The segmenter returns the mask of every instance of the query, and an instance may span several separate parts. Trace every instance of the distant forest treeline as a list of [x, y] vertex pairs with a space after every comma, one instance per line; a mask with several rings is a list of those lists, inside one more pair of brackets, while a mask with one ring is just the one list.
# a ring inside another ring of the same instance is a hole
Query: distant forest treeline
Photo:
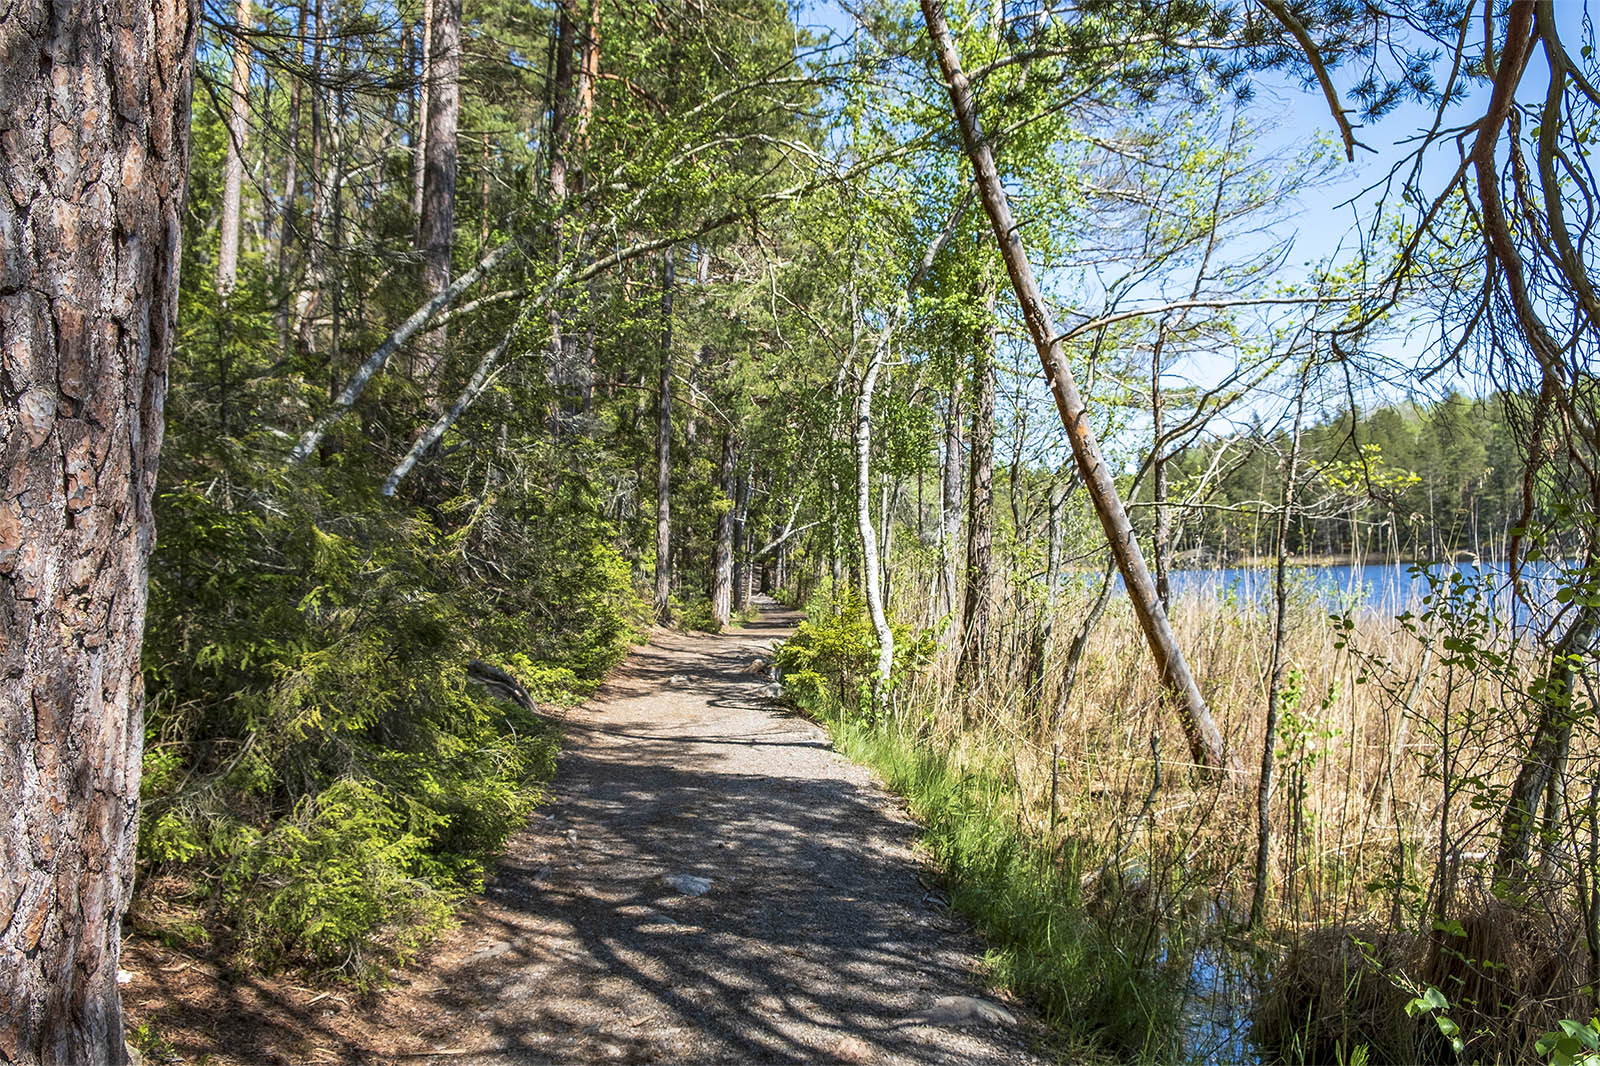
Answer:
[[[1453, 392], [1434, 403], [1406, 401], [1357, 415], [1347, 409], [1308, 426], [1301, 433], [1301, 452], [1289, 542], [1291, 555], [1437, 560], [1468, 551], [1486, 560], [1504, 558], [1506, 543], [1521, 514], [1523, 471], [1514, 430], [1528, 419], [1531, 402], [1501, 393], [1476, 398]], [[1185, 451], [1173, 462], [1174, 502], [1185, 502], [1174, 528], [1175, 564], [1183, 567], [1269, 556], [1292, 436], [1284, 430], [1274, 433], [1244, 432]]]

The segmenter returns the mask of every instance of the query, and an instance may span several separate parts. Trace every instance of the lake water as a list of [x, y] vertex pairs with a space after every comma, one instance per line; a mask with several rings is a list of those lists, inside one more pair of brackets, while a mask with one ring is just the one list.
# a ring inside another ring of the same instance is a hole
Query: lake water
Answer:
[[[1479, 584], [1487, 582], [1502, 613], [1512, 605], [1508, 568], [1502, 563], [1433, 563], [1420, 569], [1412, 563], [1304, 566], [1291, 567], [1291, 589], [1310, 589], [1332, 610], [1363, 608], [1390, 615], [1419, 608], [1435, 583], [1443, 587], [1456, 575]], [[1174, 595], [1195, 594], [1233, 598], [1248, 602], [1265, 602], [1272, 594], [1274, 575], [1272, 567], [1175, 570], [1170, 577]], [[1549, 602], [1556, 590], [1557, 565], [1538, 560], [1523, 564], [1522, 577], [1529, 599], [1536, 604]]]

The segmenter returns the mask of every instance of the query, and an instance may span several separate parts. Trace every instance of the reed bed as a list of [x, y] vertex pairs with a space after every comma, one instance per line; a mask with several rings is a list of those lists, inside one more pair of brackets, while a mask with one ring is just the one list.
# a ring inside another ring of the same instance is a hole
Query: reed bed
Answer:
[[[922, 755], [938, 760], [938, 779], [997, 781], [973, 817], [1046, 858], [1075, 915], [1100, 926], [1102, 947], [1156, 976], [1144, 994], [1166, 1004], [1146, 1011], [1143, 1037], [1123, 1018], [1111, 1053], [1169, 1059], [1183, 1053], [1188, 978], [1156, 972], [1219, 943], [1251, 977], [1251, 1054], [1291, 1061], [1347, 1060], [1357, 1047], [1373, 1061], [1456, 1060], [1448, 1030], [1457, 1029], [1464, 1056], [1480, 1061], [1531, 1061], [1539, 1038], [1564, 1018], [1586, 1020], [1595, 1013], [1595, 756], [1594, 714], [1585, 702], [1559, 777], [1563, 793], [1541, 826], [1534, 877], [1511, 892], [1491, 878], [1501, 811], [1528, 742], [1534, 689], [1550, 653], [1531, 633], [1503, 626], [1464, 590], [1445, 588], [1419, 611], [1396, 618], [1357, 608], [1333, 612], [1308, 582], [1300, 581], [1288, 603], [1283, 706], [1274, 749], [1269, 905], [1263, 924], [1246, 930], [1257, 846], [1256, 813], [1272, 635], [1270, 609], [1235, 598], [1188, 594], [1172, 603], [1172, 621], [1235, 760], [1227, 774], [1207, 776], [1194, 765], [1125, 600], [1114, 597], [1087, 636], [1071, 692], [1062, 692], [1063, 662], [1090, 609], [1096, 587], [1069, 582], [1055, 601], [1043, 675], [1029, 675], [1044, 606], [1036, 589], [1019, 585], [996, 596], [994, 628], [969, 688], [955, 686], [958, 642], [945, 630], [924, 662], [904, 671], [885, 722], [864, 722], [843, 700], [836, 719], [855, 722], [853, 743], [882, 768]], [[940, 630], [933, 580], [909, 567], [896, 576], [896, 603], [923, 603], [922, 617], [903, 618], [908, 632]], [[1447, 1005], [1404, 1008], [1433, 988]], [[821, 610], [843, 609], [823, 589]]]

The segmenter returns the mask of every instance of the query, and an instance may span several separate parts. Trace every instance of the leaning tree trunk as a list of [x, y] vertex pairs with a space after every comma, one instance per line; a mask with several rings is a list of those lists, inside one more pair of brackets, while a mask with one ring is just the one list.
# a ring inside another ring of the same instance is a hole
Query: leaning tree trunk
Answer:
[[726, 507], [721, 510], [717, 518], [709, 593], [712, 616], [719, 628], [730, 624], [732, 615], [734, 538], [735, 534], [735, 507], [734, 500], [735, 454], [734, 437], [731, 429], [724, 433], [719, 466], [719, 487]]
[[993, 580], [994, 492], [995, 364], [994, 289], [985, 283], [985, 322], [976, 336], [973, 371], [975, 398], [972, 412], [966, 556], [966, 578], [960, 649], [956, 673], [958, 685], [968, 687], [985, 661], [990, 639]]
[[246, 32], [250, 27], [252, 0], [239, 0], [235, 16], [236, 31], [226, 122], [227, 142], [225, 150], [223, 202], [221, 208], [216, 284], [218, 298], [225, 306], [237, 284], [241, 220], [242, 189], [244, 173], [244, 149], [248, 116], [248, 96], [250, 69], [250, 45]]
[[1221, 768], [1226, 760], [1222, 739], [1179, 647], [1153, 585], [1109, 468], [1103, 460], [1053, 321], [1035, 279], [991, 151], [978, 124], [971, 90], [937, 0], [920, 0], [928, 31], [951, 97], [964, 147], [973, 164], [977, 183], [1007, 270], [1051, 388], [1074, 455], [1166, 688], [1173, 697], [1195, 761], [1204, 767]]
[[662, 324], [659, 359], [659, 380], [657, 401], [656, 478], [656, 554], [653, 612], [658, 621], [667, 622], [670, 613], [671, 555], [670, 486], [671, 456], [672, 307], [675, 278], [674, 250], [669, 246], [663, 255], [663, 282], [661, 302]]
[[133, 881], [143, 727], [140, 655], [153, 524], [151, 506], [175, 320], [197, 6], [120, 0], [83, 0], [75, 5], [22, 0], [0, 18], [0, 94], [10, 115], [0, 149], [0, 455], [9, 486], [0, 510], [0, 826], [0, 1059], [11, 1063], [126, 1062], [118, 985], [120, 924]]
[[1550, 652], [1544, 673], [1534, 684], [1531, 694], [1539, 715], [1501, 817], [1494, 869], [1494, 880], [1518, 891], [1526, 884], [1533, 836], [1539, 822], [1541, 809], [1561, 768], [1576, 714], [1575, 687], [1579, 679], [1578, 665], [1591, 652], [1600, 630], [1600, 607], [1584, 604]]
[[[458, 167], [458, 128], [460, 110], [461, 30], [461, 0], [435, 0], [429, 65], [427, 127], [425, 144], [424, 184], [418, 243], [423, 259], [423, 291], [431, 299], [450, 287], [454, 226], [455, 189]], [[415, 369], [418, 380], [428, 382], [437, 371], [443, 359], [447, 341], [447, 328], [440, 327], [420, 338]]]

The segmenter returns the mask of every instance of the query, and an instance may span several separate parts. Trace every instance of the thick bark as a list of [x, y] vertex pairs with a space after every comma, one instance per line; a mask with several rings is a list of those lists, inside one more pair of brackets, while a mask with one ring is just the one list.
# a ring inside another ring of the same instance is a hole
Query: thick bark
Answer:
[[[432, 28], [423, 196], [417, 242], [423, 258], [423, 294], [430, 299], [450, 288], [454, 225], [455, 191], [458, 168], [458, 127], [460, 111], [461, 31], [461, 0], [434, 0], [434, 19]], [[447, 345], [447, 329], [443, 328], [432, 331], [418, 343], [415, 371], [419, 380], [429, 381], [438, 370]]]
[[1048, 308], [1035, 279], [990, 149], [978, 124], [971, 91], [937, 0], [920, 0], [928, 30], [951, 97], [963, 144], [972, 162], [979, 190], [1009, 275], [1053, 393], [1075, 457], [1165, 685], [1171, 693], [1195, 761], [1205, 767], [1221, 768], [1226, 760], [1222, 739], [1179, 647], [1159, 601], [1111, 473], [1104, 462]]
[[993, 549], [995, 361], [994, 288], [986, 283], [984, 297], [986, 321], [975, 337], [973, 372], [975, 394], [972, 412], [965, 572], [966, 576], [961, 644], [956, 674], [959, 685], [968, 686], [983, 665], [990, 641], [992, 592], [994, 582]]
[[[313, 325], [325, 279], [325, 230], [327, 198], [323, 172], [324, 122], [322, 101], [318, 93], [312, 92], [310, 103], [310, 145], [309, 174], [311, 190], [307, 248], [307, 266], [296, 294], [294, 305], [294, 331], [297, 348], [303, 353], [311, 351]], [[311, 70], [320, 70], [322, 63], [323, 17], [321, 0], [312, 0], [312, 51], [310, 63]]]
[[237, 283], [241, 222], [241, 207], [244, 166], [243, 154], [247, 131], [250, 66], [250, 46], [245, 31], [249, 30], [252, 14], [252, 0], [239, 0], [235, 16], [236, 30], [226, 121], [227, 141], [225, 150], [223, 199], [221, 209], [216, 284], [219, 298], [225, 306]]
[[109, 0], [62, 4], [24, 0], [0, 18], [0, 97], [6, 105], [0, 151], [0, 457], [8, 485], [0, 506], [0, 825], [0, 1060], [17, 1063], [126, 1062], [117, 974], [121, 920], [133, 881], [143, 729], [140, 663], [148, 558], [154, 535], [151, 505], [176, 317], [180, 231], [189, 147], [189, 114], [197, 9], [188, 5]]
[[735, 446], [732, 430], [724, 432], [719, 467], [719, 488], [729, 506], [720, 512], [717, 519], [709, 591], [712, 617], [719, 627], [725, 627], [731, 622], [733, 591], [733, 564], [735, 529], [735, 517], [733, 497], [735, 493]]
[[656, 475], [656, 555], [654, 600], [653, 605], [656, 618], [663, 623], [670, 617], [671, 566], [671, 529], [670, 506], [671, 442], [672, 317], [675, 276], [674, 250], [669, 246], [663, 255], [663, 280], [661, 302], [662, 321], [659, 358], [659, 378], [657, 402]]
[[751, 564], [751, 533], [748, 520], [753, 474], [747, 460], [746, 471], [738, 478], [734, 514], [734, 531], [735, 553], [733, 567], [733, 609], [743, 610], [749, 603], [750, 591], [749, 587]]
[[574, 103], [572, 98], [576, 28], [572, 15], [572, 0], [558, 0], [558, 10], [554, 78], [551, 91], [552, 103], [549, 142], [549, 190], [552, 203], [558, 205], [564, 202], [568, 193], [568, 157], [571, 115]]

